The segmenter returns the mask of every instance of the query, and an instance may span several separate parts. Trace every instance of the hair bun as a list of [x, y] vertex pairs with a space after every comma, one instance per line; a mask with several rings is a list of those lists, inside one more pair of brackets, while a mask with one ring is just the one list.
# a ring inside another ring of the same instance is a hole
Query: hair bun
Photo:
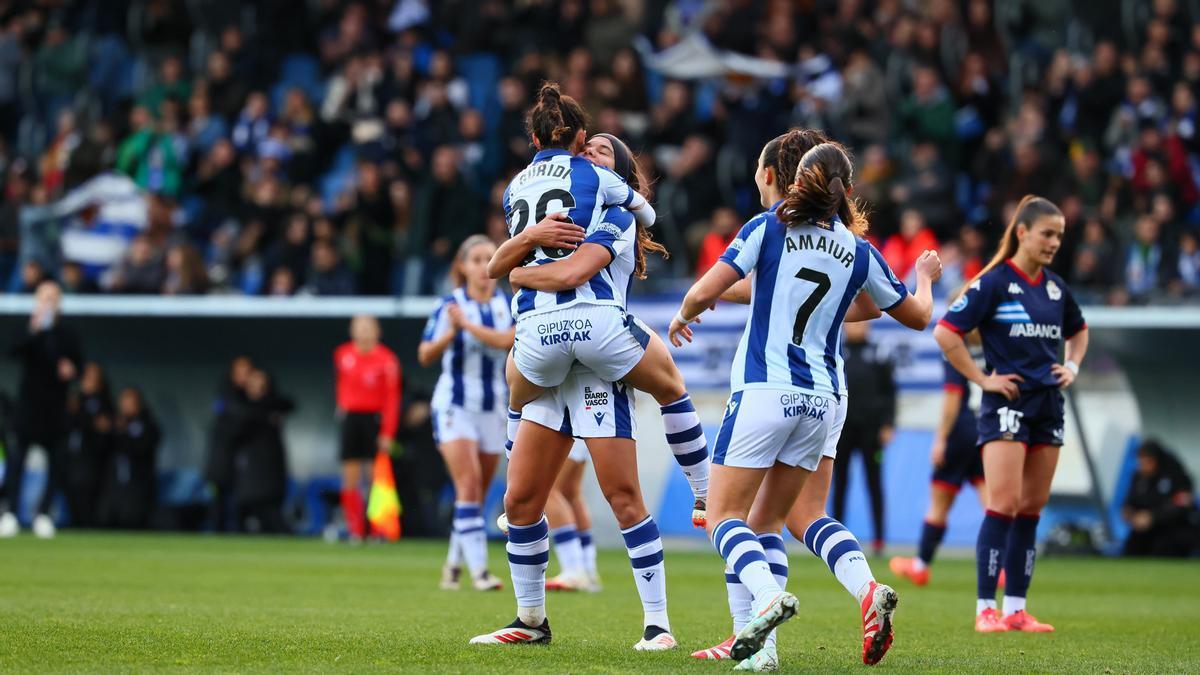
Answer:
[[539, 100], [545, 103], [558, 103], [561, 99], [561, 93], [557, 85], [546, 81], [542, 86], [539, 92]]

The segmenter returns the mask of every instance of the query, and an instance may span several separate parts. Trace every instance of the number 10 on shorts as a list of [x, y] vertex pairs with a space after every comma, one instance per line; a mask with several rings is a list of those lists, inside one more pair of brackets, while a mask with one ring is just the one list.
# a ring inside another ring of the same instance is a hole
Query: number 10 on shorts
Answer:
[[1021, 419], [1024, 413], [1016, 410], [1012, 410], [1007, 407], [1002, 407], [997, 410], [1000, 430], [1001, 433], [1016, 434], [1020, 428]]

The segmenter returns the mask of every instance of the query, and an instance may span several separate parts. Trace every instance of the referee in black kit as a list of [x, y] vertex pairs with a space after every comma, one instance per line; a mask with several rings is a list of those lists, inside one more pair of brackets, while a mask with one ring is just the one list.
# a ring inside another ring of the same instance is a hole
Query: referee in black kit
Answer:
[[847, 417], [839, 440], [834, 467], [832, 516], [843, 523], [848, 477], [852, 456], [857, 452], [862, 454], [874, 526], [873, 553], [878, 556], [882, 554], [884, 538], [884, 500], [881, 471], [883, 451], [893, 438], [896, 409], [896, 389], [894, 381], [894, 364], [876, 345], [868, 341], [868, 322], [844, 323], [845, 342], [843, 346], [844, 370], [847, 392]]
[[10, 350], [10, 357], [21, 361], [21, 375], [12, 428], [12, 437], [6, 451], [3, 498], [0, 502], [0, 537], [13, 537], [19, 529], [16, 513], [19, 509], [25, 460], [30, 446], [41, 446], [48, 458], [47, 482], [32, 524], [35, 535], [41, 538], [52, 538], [55, 534], [55, 525], [49, 515], [51, 501], [60, 481], [62, 448], [67, 434], [66, 400], [69, 386], [81, 370], [83, 357], [78, 336], [71, 328], [62, 324], [59, 315], [61, 291], [57, 283], [45, 280], [37, 288], [28, 330]]

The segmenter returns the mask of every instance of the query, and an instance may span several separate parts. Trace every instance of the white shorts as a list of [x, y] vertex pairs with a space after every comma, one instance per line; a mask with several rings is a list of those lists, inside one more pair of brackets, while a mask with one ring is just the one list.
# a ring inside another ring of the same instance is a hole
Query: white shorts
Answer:
[[469, 440], [477, 443], [479, 451], [489, 454], [500, 454], [504, 449], [506, 442], [506, 417], [504, 407], [499, 407], [493, 411], [471, 411], [459, 406], [452, 404], [433, 410], [433, 422], [435, 440], [438, 444], [458, 440]]
[[829, 431], [829, 435], [822, 456], [835, 459], [837, 455], [837, 449], [841, 434], [845, 424], [848, 406], [847, 403], [848, 398], [844, 395], [840, 397], [836, 413]]
[[587, 461], [590, 455], [586, 443], [583, 439], [575, 439], [568, 456], [568, 460], [573, 462], [580, 463]]
[[839, 405], [833, 398], [791, 390], [755, 388], [734, 392], [729, 399], [716, 442], [712, 463], [743, 468], [769, 468], [777, 462], [814, 471], [826, 449]]
[[578, 438], [634, 438], [636, 423], [633, 389], [623, 383], [606, 381], [588, 370], [574, 370], [568, 374], [560, 386], [548, 390], [523, 408], [521, 418]]
[[577, 361], [605, 381], [620, 381], [642, 359], [649, 337], [640, 324], [634, 321], [618, 306], [582, 304], [534, 315], [518, 321], [513, 352], [514, 361], [521, 374], [532, 383], [544, 388], [558, 387], [562, 383]]

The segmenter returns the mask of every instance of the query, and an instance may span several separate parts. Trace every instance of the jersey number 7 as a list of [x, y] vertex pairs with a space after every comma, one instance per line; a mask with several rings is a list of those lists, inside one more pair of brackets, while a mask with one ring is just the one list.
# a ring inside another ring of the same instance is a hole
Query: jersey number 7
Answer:
[[797, 346], [801, 345], [807, 324], [812, 314], [830, 289], [832, 284], [828, 274], [809, 268], [802, 268], [796, 273], [795, 277], [816, 284], [816, 288], [798, 309], [795, 319], [792, 341]]
[[[533, 221], [535, 223], [540, 222], [547, 214], [549, 202], [558, 199], [561, 203], [563, 209], [568, 211], [577, 205], [574, 196], [568, 191], [556, 188], [549, 190], [542, 194], [537, 203]], [[517, 224], [511, 236], [515, 236], [524, 230], [530, 221], [530, 204], [524, 199], [519, 199], [511, 205], [511, 214], [518, 218]], [[543, 249], [547, 257], [555, 259], [566, 257], [568, 251], [561, 248]], [[532, 253], [522, 264], [530, 263], [534, 257]], [[574, 222], [568, 215], [565, 222]]]

